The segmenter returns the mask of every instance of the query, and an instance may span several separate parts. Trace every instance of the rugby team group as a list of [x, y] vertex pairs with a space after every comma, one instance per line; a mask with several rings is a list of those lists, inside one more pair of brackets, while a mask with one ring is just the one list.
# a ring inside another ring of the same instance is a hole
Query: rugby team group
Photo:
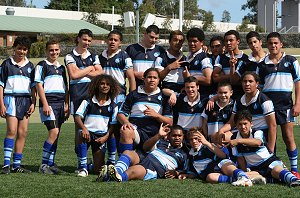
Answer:
[[[169, 36], [169, 46], [167, 50], [157, 44], [159, 37], [159, 28], [155, 25], [150, 25], [145, 31], [141, 42], [129, 45], [125, 50], [119, 49], [123, 39], [121, 31], [113, 30], [107, 35], [107, 49], [98, 55], [88, 51], [94, 34], [88, 29], [81, 29], [76, 38], [76, 47], [64, 57], [65, 64], [59, 64], [60, 48], [59, 40], [51, 39], [45, 45], [46, 59], [34, 66], [26, 57], [31, 44], [27, 37], [17, 37], [13, 43], [14, 54], [2, 63], [0, 78], [0, 116], [6, 119], [7, 130], [4, 142], [4, 163], [1, 174], [30, 173], [21, 163], [30, 116], [34, 111], [38, 94], [40, 118], [48, 130], [48, 136], [43, 145], [42, 152], [42, 161], [38, 171], [43, 174], [58, 174], [63, 172], [55, 163], [58, 140], [62, 125], [69, 115], [73, 115], [75, 126], [75, 151], [78, 161], [76, 176], [85, 177], [90, 173], [98, 174], [97, 181], [101, 182], [112, 181], [123, 182], [136, 179], [145, 180], [161, 178], [184, 179], [199, 179], [212, 183], [230, 183], [235, 186], [251, 186], [255, 184], [284, 183], [291, 187], [300, 186], [300, 177], [298, 171], [298, 152], [293, 133], [293, 122], [300, 112], [300, 67], [296, 58], [282, 51], [283, 43], [280, 33], [274, 32], [267, 35], [266, 42], [268, 52], [264, 51], [260, 34], [254, 31], [249, 32], [246, 37], [247, 43], [252, 52], [248, 57], [239, 47], [241, 40], [238, 32], [232, 29], [222, 36], [213, 36], [208, 46], [204, 46], [205, 34], [200, 28], [191, 28], [185, 36], [180, 30], [172, 31]], [[276, 155], [276, 125], [280, 125], [289, 161], [289, 169]], [[181, 50], [186, 38], [189, 52], [186, 56]], [[88, 163], [88, 148], [92, 149], [93, 161]], [[295, 93], [294, 103], [292, 97], [293, 89]]]

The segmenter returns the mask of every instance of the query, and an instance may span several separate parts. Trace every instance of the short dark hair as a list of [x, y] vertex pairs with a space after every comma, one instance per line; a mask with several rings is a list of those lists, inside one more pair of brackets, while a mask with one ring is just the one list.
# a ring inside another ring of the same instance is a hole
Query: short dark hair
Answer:
[[267, 41], [271, 38], [277, 38], [281, 41], [279, 42], [282, 42], [282, 38], [280, 34], [277, 32], [272, 32], [268, 34], [267, 37]]
[[178, 30], [173, 30], [175, 31], [171, 31], [169, 37], [169, 42], [172, 40], [173, 36], [178, 35], [179, 35], [183, 36], [183, 40], [185, 40], [185, 36], [182, 31]]
[[189, 129], [187, 133], [187, 137], [190, 139], [191, 136], [196, 133], [202, 133], [200, 134], [204, 135], [204, 132], [202, 128], [200, 127], [193, 127]]
[[217, 90], [218, 89], [221, 87], [223, 87], [227, 86], [231, 89], [229, 90], [232, 90], [232, 84], [231, 86], [230, 82], [226, 81], [222, 81], [224, 82], [219, 82], [217, 86]]
[[123, 34], [118, 30], [114, 30], [110, 31], [107, 37], [108, 39], [111, 35], [116, 34], [114, 35], [119, 35], [120, 41], [123, 41]]
[[190, 76], [184, 79], [184, 85], [186, 83], [190, 83], [195, 82], [198, 86], [198, 81], [196, 77], [192, 76]]
[[252, 116], [249, 110], [240, 110], [242, 111], [238, 111], [235, 115], [234, 118], [234, 122], [237, 123], [242, 120], [249, 120], [247, 121], [252, 122]]
[[249, 39], [254, 37], [258, 39], [259, 41], [262, 40], [261, 36], [258, 32], [254, 31], [250, 31], [246, 36], [246, 38], [247, 44]]
[[158, 75], [159, 79], [161, 78], [160, 75], [160, 73], [158, 69], [156, 68], [150, 67], [152, 68], [149, 68], [144, 72], [143, 77], [146, 78], [149, 72], [150, 73], [151, 71], [155, 71]]
[[81, 29], [78, 34], [75, 40], [75, 43], [78, 44], [78, 40], [76, 40], [82, 36], [82, 35], [86, 34], [90, 37], [93, 38], [93, 34], [91, 30], [87, 29]]
[[240, 36], [238, 31], [234, 30], [231, 30], [227, 31], [224, 35], [224, 40], [226, 36], [233, 35], [235, 36], [237, 40], [240, 40]]
[[171, 132], [172, 131], [175, 130], [179, 130], [183, 132], [184, 130], [182, 126], [178, 125], [174, 125], [170, 127]]
[[160, 31], [158, 27], [159, 26], [153, 25], [151, 25], [146, 28], [146, 33], [148, 34], [152, 32], [156, 33], [154, 34], [159, 34], [159, 30]]
[[58, 44], [59, 46], [59, 41], [55, 39], [52, 39], [46, 42], [46, 49], [48, 49], [48, 46]]
[[250, 71], [246, 71], [242, 76], [241, 78], [242, 80], [246, 77], [244, 76], [251, 75], [252, 75], [255, 81], [258, 82], [260, 81], [260, 79], [258, 75], [259, 74], [257, 74], [254, 72]]
[[224, 41], [223, 37], [219, 36], [213, 36], [210, 40], [209, 46], [211, 46], [214, 41], [220, 41], [221, 45], [224, 45]]
[[17, 37], [14, 42], [13, 45], [14, 48], [18, 46], [18, 45], [23, 46], [27, 48], [29, 50], [31, 46], [31, 42], [29, 38], [28, 37], [20, 36], [21, 37]]
[[199, 28], [191, 28], [187, 33], [187, 39], [195, 37], [197, 37], [199, 41], [203, 41], [205, 40], [205, 36], [203, 30], [202, 30]]

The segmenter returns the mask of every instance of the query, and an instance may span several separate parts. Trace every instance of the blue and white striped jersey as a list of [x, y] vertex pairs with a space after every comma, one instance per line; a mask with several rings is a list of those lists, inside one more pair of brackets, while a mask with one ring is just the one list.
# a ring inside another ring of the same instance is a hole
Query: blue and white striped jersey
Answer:
[[13, 59], [14, 58], [8, 58], [2, 63], [1, 67], [0, 84], [4, 89], [4, 95], [19, 96], [31, 96], [31, 89], [34, 85], [34, 74], [33, 69], [34, 71], [34, 65], [26, 58], [24, 64], [19, 66]]
[[214, 104], [214, 108], [211, 110], [204, 109], [203, 113], [201, 115], [203, 118], [207, 120], [207, 126], [208, 134], [209, 136], [216, 132], [226, 124], [230, 119], [232, 113], [234, 102], [231, 98], [230, 103], [225, 106], [226, 107], [221, 108], [218, 103], [218, 101], [215, 101]]
[[[252, 147], [240, 144], [232, 148], [232, 153], [233, 155], [238, 157], [243, 155], [246, 161], [246, 165], [249, 167], [257, 166], [261, 164], [267, 160], [275, 154], [271, 153], [265, 145], [263, 131], [259, 130], [251, 130], [250, 133], [250, 139], [258, 139], [262, 141], [262, 145], [258, 147]], [[233, 133], [231, 139], [239, 139], [243, 138], [238, 130], [237, 132]]]
[[[224, 73], [225, 74], [230, 74], [230, 61], [231, 55], [228, 53], [220, 55], [216, 58], [216, 59], [214, 67], [219, 67]], [[236, 65], [235, 66], [236, 71], [239, 70], [240, 67], [244, 67], [243, 65], [247, 64], [249, 62], [248, 57], [247, 55], [242, 52], [234, 57], [238, 58], [236, 59], [238, 60]], [[242, 88], [241, 85], [234, 85], [232, 86], [233, 90], [233, 98], [236, 99], [242, 96], [244, 93]]]
[[[177, 93], [180, 93], [181, 90], [184, 86], [184, 80], [182, 72], [183, 72], [184, 68], [185, 67], [180, 67], [180, 68], [173, 70], [171, 70], [163, 80], [162, 83], [162, 88], [168, 88], [172, 90]], [[185, 61], [187, 57], [182, 54], [182, 51], [178, 58], [174, 56], [167, 51], [166, 52], [162, 54], [156, 59], [155, 64], [155, 68], [160, 69], [158, 70], [163, 70], [169, 65], [174, 62], [180, 57], [182, 57], [180, 61]]]
[[[82, 69], [92, 65], [100, 65], [98, 55], [93, 54], [88, 51], [87, 52], [85, 57], [82, 57], [80, 53], [79, 55], [74, 48], [70, 53], [66, 55], [65, 60], [65, 64], [67, 67], [71, 64], [75, 64], [79, 69]], [[88, 96], [88, 86], [91, 81], [91, 79], [87, 77], [83, 77], [83, 78], [72, 80], [70, 80], [70, 97], [71, 101], [76, 98], [77, 99], [86, 99]]]
[[248, 110], [251, 114], [252, 115], [253, 129], [258, 130], [264, 130], [264, 131], [268, 129], [268, 126], [265, 117], [275, 113], [274, 110], [273, 102], [263, 93], [261, 93], [258, 89], [256, 94], [248, 104], [246, 102], [246, 98], [244, 94], [239, 100], [236, 100], [235, 104], [234, 102], [233, 113], [234, 114], [235, 114], [239, 111], [244, 110]]
[[188, 97], [184, 94], [180, 94], [177, 99], [177, 101], [173, 108], [174, 122], [174, 124], [178, 124], [184, 128], [184, 130], [188, 130], [193, 127], [201, 127], [202, 125], [202, 120], [201, 115], [205, 107], [207, 102], [207, 98], [205, 98], [201, 99], [200, 94], [199, 92], [197, 100], [192, 103], [188, 101]]
[[107, 133], [110, 125], [118, 123], [117, 122], [116, 117], [118, 112], [118, 108], [116, 104], [109, 99], [103, 105], [99, 104], [99, 103], [95, 96], [91, 99], [85, 100], [84, 99], [80, 106], [76, 112], [76, 115], [79, 115], [83, 120], [84, 118], [84, 124], [88, 131], [103, 136]]
[[[156, 45], [155, 45], [151, 48], [145, 48], [141, 45], [138, 43], [130, 45], [126, 48], [126, 51], [131, 59], [132, 59], [133, 65], [133, 70], [137, 72], [143, 72], [152, 67], [154, 67], [154, 63], [157, 57], [159, 57], [163, 52], [164, 54], [165, 50], [163, 47]], [[136, 79], [137, 86], [142, 85], [143, 85], [143, 81], [138, 79]]]
[[[46, 98], [49, 104], [50, 103], [64, 103], [66, 93], [68, 85], [66, 74], [66, 70], [64, 66], [59, 64], [57, 66], [53, 64], [46, 60], [44, 60], [39, 62], [35, 68], [35, 72], [34, 81], [36, 83], [41, 83], [43, 86]], [[42, 104], [40, 101], [40, 106], [42, 106]]]
[[187, 160], [187, 156], [183, 149], [181, 148], [176, 148], [172, 147], [170, 143], [166, 140], [160, 139], [156, 144], [156, 148], [148, 154], [154, 156], [160, 163], [164, 168], [165, 171], [172, 170], [177, 170], [175, 169], [183, 170], [186, 166]]
[[[199, 51], [191, 55], [190, 53], [187, 57], [190, 59], [188, 59], [189, 65], [189, 71], [191, 76], [197, 77], [204, 76], [203, 74], [203, 70], [208, 69], [212, 71], [213, 71], [213, 66], [210, 59], [205, 52], [200, 49]], [[199, 91], [202, 96], [200, 97], [208, 97], [212, 92], [212, 90], [210, 86], [200, 85], [199, 87]]]
[[151, 137], [158, 133], [161, 123], [154, 118], [144, 115], [144, 111], [148, 108], [145, 106], [147, 106], [153, 109], [158, 113], [164, 116], [171, 117], [172, 119], [172, 109], [168, 102], [168, 97], [163, 95], [159, 88], [155, 91], [150, 94], [144, 93], [143, 86], [139, 86], [137, 89], [131, 92], [127, 95], [125, 100], [121, 106], [119, 113], [123, 114], [129, 117], [129, 122], [137, 126], [137, 130], [142, 133], [144, 133]]
[[251, 53], [248, 58], [249, 61], [245, 64], [243, 64], [238, 68], [237, 68], [236, 72], [241, 78], [243, 74], [248, 71], [251, 72], [253, 72], [258, 74], [258, 67], [259, 63], [263, 61], [267, 55], [258, 61], [253, 57], [252, 53]]
[[99, 57], [100, 63], [105, 73], [115, 78], [119, 84], [121, 88], [121, 94], [125, 94], [126, 92], [126, 70], [132, 68], [133, 66], [131, 58], [128, 55], [125, 51], [119, 50], [114, 54], [109, 57], [108, 58], [107, 51], [108, 50], [104, 50], [100, 56], [99, 54]]
[[275, 110], [284, 110], [291, 109], [293, 105], [292, 94], [294, 83], [300, 80], [300, 74], [299, 70], [300, 70], [299, 64], [296, 58], [292, 56], [288, 55], [284, 53], [278, 64], [274, 64], [269, 58], [269, 56], [266, 57], [264, 61], [259, 64], [259, 69], [258, 71], [260, 79], [260, 84], [262, 87], [262, 92], [264, 93], [273, 101]]

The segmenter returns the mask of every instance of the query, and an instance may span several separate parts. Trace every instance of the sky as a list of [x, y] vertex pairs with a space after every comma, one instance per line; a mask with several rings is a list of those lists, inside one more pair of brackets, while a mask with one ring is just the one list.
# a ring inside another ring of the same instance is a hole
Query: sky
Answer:
[[[212, 11], [214, 15], [214, 21], [219, 21], [221, 20], [223, 11], [225, 10], [229, 11], [231, 18], [231, 22], [241, 23], [242, 21], [243, 16], [248, 15], [246, 14], [250, 11], [249, 10], [243, 11], [241, 11], [241, 5], [246, 3], [248, 1], [246, 0], [198, 0], [198, 7], [207, 11]], [[44, 8], [44, 6], [48, 5], [48, 1], [51, 1], [49, 0], [32, 0], [32, 4], [36, 6], [38, 8]], [[30, 0], [26, 0], [27, 4], [29, 4]]]

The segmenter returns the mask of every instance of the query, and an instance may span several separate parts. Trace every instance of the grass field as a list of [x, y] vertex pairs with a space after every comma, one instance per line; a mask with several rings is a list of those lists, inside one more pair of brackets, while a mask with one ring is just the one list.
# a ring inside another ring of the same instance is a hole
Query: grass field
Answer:
[[[255, 186], [248, 188], [234, 187], [228, 184], [221, 184], [213, 185], [202, 182], [198, 180], [187, 180], [183, 181], [175, 180], [171, 180], [139, 181], [132, 181], [125, 183], [95, 183], [96, 175], [91, 175], [86, 178], [80, 178], [75, 176], [74, 172], [77, 162], [74, 150], [74, 125], [71, 118], [67, 123], [63, 125], [62, 132], [60, 137], [56, 161], [60, 168], [67, 172], [66, 174], [50, 176], [37, 173], [38, 168], [41, 162], [42, 146], [47, 134], [46, 129], [40, 122], [38, 115], [38, 108], [32, 116], [27, 140], [24, 152], [23, 164], [34, 173], [30, 174], [20, 174], [0, 175], [0, 197], [85, 197], [89, 196], [96, 197], [188, 197], [242, 197], [280, 197], [300, 197], [300, 188], [289, 188], [283, 185], [271, 184], [263, 186]], [[278, 133], [277, 148], [277, 155], [289, 165], [287, 156], [280, 132]], [[0, 164], [2, 164], [3, 156], [3, 141], [5, 134], [5, 121], [1, 119], [0, 129], [1, 133], [0, 140]], [[294, 131], [298, 147], [300, 144], [300, 127], [296, 125]], [[283, 49], [289, 54], [300, 55], [300, 49]], [[35, 65], [42, 59], [30, 59]], [[59, 58], [60, 62], [63, 63], [63, 58]], [[245, 50], [248, 55], [249, 51]]]
[[[80, 178], [75, 176], [74, 171], [76, 167], [76, 157], [73, 150], [73, 133], [74, 123], [68, 123], [63, 126], [59, 143], [56, 161], [60, 168], [67, 172], [65, 175], [44, 175], [37, 173], [38, 168], [41, 162], [42, 146], [47, 135], [46, 128], [41, 124], [32, 122], [29, 126], [29, 132], [24, 152], [23, 164], [34, 173], [29, 174], [20, 174], [0, 175], [0, 193], [1, 197], [85, 197], [89, 196], [98, 197], [183, 197], [237, 197], [241, 196], [248, 197], [300, 197], [300, 188], [290, 188], [284, 185], [270, 184], [263, 186], [254, 186], [250, 188], [234, 187], [228, 184], [220, 184], [212, 185], [196, 180], [187, 180], [183, 181], [175, 180], [163, 180], [163, 179], [152, 181], [132, 181], [125, 183], [95, 183], [96, 175], [90, 175], [86, 178]], [[280, 133], [278, 136], [278, 156], [288, 163], [287, 158]], [[3, 160], [3, 140], [5, 132], [5, 126], [1, 123], [0, 130], [2, 131], [0, 139], [0, 160]], [[300, 127], [296, 126], [295, 129], [296, 140], [299, 146], [300, 138]]]

